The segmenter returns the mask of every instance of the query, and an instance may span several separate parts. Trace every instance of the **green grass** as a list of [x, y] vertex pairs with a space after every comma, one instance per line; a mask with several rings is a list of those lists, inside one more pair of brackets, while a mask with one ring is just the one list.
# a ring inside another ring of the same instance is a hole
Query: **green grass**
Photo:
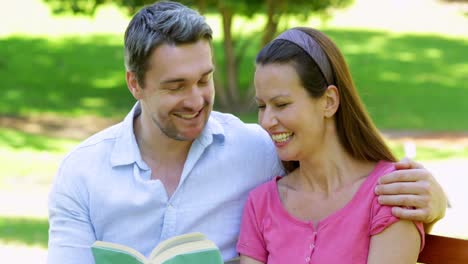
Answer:
[[12, 37], [0, 40], [0, 78], [4, 79], [3, 88], [3, 94], [0, 106], [0, 113], [11, 115], [26, 115], [50, 112], [75, 116], [83, 114], [95, 114], [103, 116], [122, 116], [134, 100], [125, 85], [121, 41], [116, 35], [103, 35], [86, 37], [42, 38]]
[[14, 183], [43, 184], [49, 184], [56, 172], [59, 163], [66, 153], [72, 149], [79, 141], [74, 140], [62, 139], [45, 136], [40, 136], [9, 129], [0, 128], [0, 165], [0, 187], [7, 184]]
[[468, 123], [464, 114], [468, 112], [468, 55], [468, 39], [457, 39], [426, 35], [394, 35], [381, 32], [346, 31], [326, 31], [337, 43], [342, 50], [349, 64], [357, 87], [375, 122], [380, 129], [400, 129], [436, 131], [458, 131], [468, 129]]
[[33, 218], [5, 217], [0, 217], [0, 244], [24, 244], [30, 246], [39, 246], [43, 248], [47, 248], [48, 234], [48, 229], [49, 227], [47, 219]]
[[[447, 146], [441, 147], [436, 147], [424, 145], [416, 145], [416, 155], [415, 159], [418, 161], [442, 160], [456, 158], [468, 158], [468, 147]], [[398, 159], [402, 159], [405, 155], [404, 151], [404, 147], [402, 143], [388, 142], [389, 147]]]
[[[468, 52], [468, 42], [466, 38], [459, 39], [417, 34], [396, 35], [381, 31], [349, 30], [325, 30], [342, 50], [348, 62], [360, 94], [379, 128], [383, 129], [406, 130], [459, 131], [468, 129], [468, 122], [464, 116], [468, 111]], [[0, 39], [0, 77], [2, 81], [2, 96], [0, 100], [0, 115], [28, 115], [49, 112], [72, 116], [85, 115], [95, 115], [118, 118], [124, 117], [134, 100], [125, 85], [121, 35], [91, 35], [84, 37], [59, 37], [55, 38], [18, 36]], [[246, 46], [239, 82], [243, 90], [252, 83], [253, 72], [253, 59], [258, 49], [257, 38], [252, 43]], [[220, 44], [215, 42], [217, 65], [220, 69], [224, 64]]]

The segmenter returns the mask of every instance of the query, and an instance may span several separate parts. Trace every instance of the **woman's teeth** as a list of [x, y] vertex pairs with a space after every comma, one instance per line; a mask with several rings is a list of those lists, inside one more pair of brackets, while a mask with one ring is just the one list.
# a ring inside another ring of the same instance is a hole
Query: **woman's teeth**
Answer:
[[274, 141], [279, 143], [287, 141], [292, 135], [294, 133], [290, 132], [288, 133], [281, 133], [272, 135], [271, 137], [273, 140]]

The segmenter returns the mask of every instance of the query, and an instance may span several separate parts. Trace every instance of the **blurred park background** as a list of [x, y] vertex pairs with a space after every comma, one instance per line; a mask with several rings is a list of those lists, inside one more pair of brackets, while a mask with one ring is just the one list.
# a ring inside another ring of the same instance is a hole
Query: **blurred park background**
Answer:
[[[465, 191], [468, 179], [468, 1], [438, 0], [351, 0], [309, 1], [267, 0], [262, 1], [226, 0], [182, 1], [203, 12], [214, 29], [214, 50], [217, 67], [216, 74], [217, 101], [216, 109], [235, 113], [248, 122], [257, 122], [251, 99], [254, 56], [261, 46], [285, 28], [304, 25], [320, 28], [335, 41], [344, 53], [361, 96], [372, 116], [398, 157], [411, 156], [429, 168], [447, 191], [451, 205], [445, 218], [436, 225], [432, 233], [468, 238], [468, 196]], [[59, 163], [64, 156], [76, 144], [96, 131], [120, 121], [135, 103], [125, 84], [123, 58], [123, 34], [132, 14], [143, 1], [45, 0], [2, 1], [0, 12], [0, 210], [0, 256], [15, 258], [18, 263], [45, 262], [47, 251], [47, 194]]]

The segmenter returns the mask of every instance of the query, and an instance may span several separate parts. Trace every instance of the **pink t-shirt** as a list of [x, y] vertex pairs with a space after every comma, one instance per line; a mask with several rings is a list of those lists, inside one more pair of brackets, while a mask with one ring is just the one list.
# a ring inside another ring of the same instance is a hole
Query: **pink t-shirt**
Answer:
[[[392, 163], [381, 161], [362, 184], [352, 199], [344, 207], [330, 215], [318, 223], [315, 229], [313, 223], [300, 220], [289, 214], [284, 208], [281, 202], [277, 187], [279, 177], [256, 188], [250, 193], [243, 213], [241, 229], [237, 249], [239, 253], [268, 264], [301, 263], [367, 263], [368, 254], [371, 236], [380, 233], [387, 227], [399, 220], [391, 214], [391, 207], [380, 205], [374, 192], [379, 178], [396, 169]], [[415, 223], [421, 235], [421, 250], [424, 244], [424, 230], [421, 223]]]

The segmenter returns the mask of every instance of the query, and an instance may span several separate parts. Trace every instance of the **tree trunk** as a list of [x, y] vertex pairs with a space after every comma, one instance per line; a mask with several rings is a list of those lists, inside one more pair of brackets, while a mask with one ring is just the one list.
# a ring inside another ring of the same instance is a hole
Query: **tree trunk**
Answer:
[[[285, 7], [285, 0], [265, 0], [266, 7], [267, 13], [266, 12], [267, 17], [267, 21], [264, 30], [261, 41], [261, 46], [259, 50], [271, 41], [275, 36], [281, 15], [284, 11]], [[255, 87], [253, 83], [248, 87], [246, 95], [246, 99], [244, 103], [244, 107], [249, 110], [253, 110], [255, 105], [251, 100], [255, 95], [255, 90], [254, 92]]]
[[282, 11], [284, 11], [285, 4], [284, 0], [266, 0], [267, 16], [267, 22], [265, 26], [265, 30], [263, 36], [262, 35], [261, 47], [263, 47], [271, 41], [275, 35], [277, 30]]
[[215, 69], [214, 74], [214, 78], [215, 96], [216, 97], [215, 102], [216, 107], [217, 105], [217, 110], [231, 112], [231, 106], [226, 94], [226, 90], [219, 75], [219, 71]]
[[206, 0], [198, 0], [196, 1], [199, 13], [203, 15], [204, 14], [206, 13]]
[[236, 64], [234, 45], [232, 37], [232, 30], [233, 11], [221, 5], [219, 7], [222, 19], [224, 38], [223, 42], [225, 62], [226, 71], [225, 78], [225, 84], [227, 88], [227, 93], [230, 105], [233, 110], [239, 105], [239, 91], [237, 85], [237, 62]]

